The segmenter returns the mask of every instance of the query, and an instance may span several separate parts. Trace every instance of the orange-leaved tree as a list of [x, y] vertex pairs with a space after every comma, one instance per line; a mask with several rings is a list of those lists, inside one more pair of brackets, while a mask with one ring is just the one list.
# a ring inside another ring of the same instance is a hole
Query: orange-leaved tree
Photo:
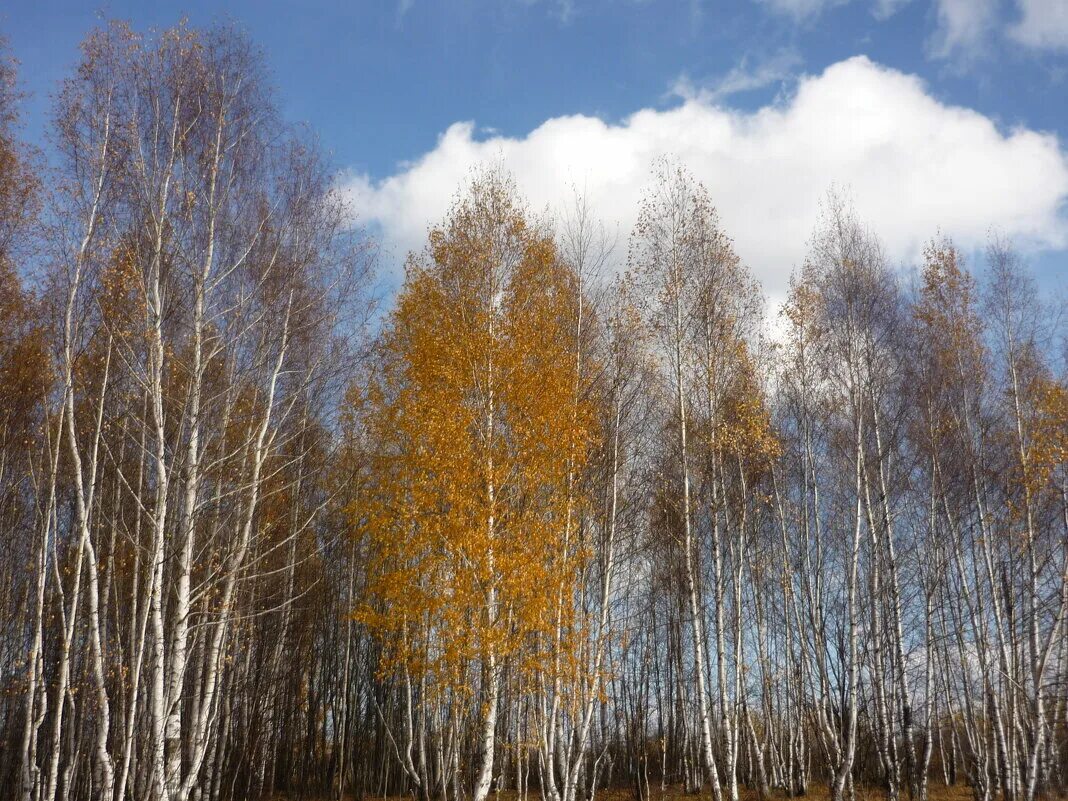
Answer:
[[[480, 760], [475, 769], [474, 800], [483, 801], [490, 789], [499, 698], [504, 668], [522, 669], [521, 650], [555, 621], [554, 599], [574, 562], [562, 558], [573, 501], [570, 475], [584, 463], [593, 413], [574, 391], [574, 312], [578, 283], [547, 232], [528, 219], [507, 176], [492, 170], [477, 174], [442, 226], [431, 231], [425, 253], [409, 258], [405, 284], [379, 341], [377, 377], [368, 391], [367, 414], [378, 443], [366, 516], [370, 558], [367, 597], [356, 614], [382, 644], [382, 672], [403, 682], [408, 706], [396, 755], [421, 796], [444, 790], [459, 777], [458, 738], [461, 710], [473, 708], [480, 717]], [[440, 747], [428, 761], [427, 739]]]

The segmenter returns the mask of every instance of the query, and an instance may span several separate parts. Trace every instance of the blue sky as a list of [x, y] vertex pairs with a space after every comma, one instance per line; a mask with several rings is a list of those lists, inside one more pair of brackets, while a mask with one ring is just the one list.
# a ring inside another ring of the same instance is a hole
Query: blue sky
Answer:
[[[286, 116], [312, 124], [338, 166], [363, 222], [382, 238], [388, 258], [396, 260], [440, 214], [471, 161], [502, 158], [537, 208], [566, 207], [568, 182], [584, 186], [610, 226], [625, 234], [630, 218], [624, 204], [638, 191], [652, 157], [666, 152], [687, 162], [710, 187], [727, 223], [737, 221], [739, 248], [774, 295], [800, 257], [822, 193], [831, 183], [850, 188], [859, 210], [886, 239], [889, 257], [908, 262], [937, 226], [975, 249], [992, 225], [1021, 240], [1046, 281], [1061, 284], [1068, 240], [1068, 0], [549, 0], [447, 0], [264, 2], [111, 2], [101, 6], [64, 0], [18, 0], [0, 10], [0, 27], [22, 67], [27, 138], [42, 137], [51, 91], [77, 58], [77, 43], [103, 13], [143, 27], [169, 25], [182, 15], [201, 25], [227, 15], [264, 47]], [[858, 104], [850, 117], [825, 113], [837, 96]], [[917, 151], [916, 177], [898, 165]], [[779, 248], [765, 246], [768, 239], [790, 239]], [[783, 174], [790, 185], [782, 192], [774, 180]], [[616, 162], [603, 156], [618, 147]], [[827, 119], [827, 132], [812, 131]], [[760, 147], [776, 155], [763, 160]]]

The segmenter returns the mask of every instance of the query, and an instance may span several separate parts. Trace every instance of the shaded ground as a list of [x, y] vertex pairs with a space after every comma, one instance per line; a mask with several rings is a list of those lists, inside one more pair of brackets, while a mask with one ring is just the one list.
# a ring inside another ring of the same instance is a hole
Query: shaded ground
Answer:
[[[663, 790], [655, 783], [651, 783], [649, 801], [710, 801], [711, 793], [703, 792], [699, 794], [687, 793], [679, 786], [670, 786]], [[932, 783], [928, 790], [929, 801], [974, 801], [971, 788], [963, 784], [948, 787], [940, 783]], [[638, 801], [632, 788], [613, 788], [598, 791], [594, 801]], [[886, 801], [886, 794], [881, 788], [858, 786], [855, 791], [856, 801]], [[799, 797], [795, 801], [829, 801], [829, 788], [825, 785], [812, 784], [805, 796]], [[490, 795], [489, 801], [524, 801], [513, 789]], [[390, 796], [385, 798], [366, 794], [362, 801], [413, 801], [411, 796]], [[740, 801], [761, 801], [756, 791], [740, 787]], [[277, 795], [269, 801], [296, 801], [299, 797], [295, 795]], [[782, 791], [773, 791], [768, 798], [777, 801], [788, 798]], [[540, 801], [540, 796], [535, 789], [527, 794], [525, 801]], [[302, 796], [300, 801], [337, 801], [313, 796]], [[345, 801], [356, 801], [355, 797], [346, 796]], [[1065, 797], [1053, 797], [1059, 800]]]

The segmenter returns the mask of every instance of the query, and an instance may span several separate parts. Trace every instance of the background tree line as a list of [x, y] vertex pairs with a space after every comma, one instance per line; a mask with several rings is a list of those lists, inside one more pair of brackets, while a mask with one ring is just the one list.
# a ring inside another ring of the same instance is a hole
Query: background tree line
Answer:
[[601, 791], [710, 793], [715, 801], [826, 793], [835, 801], [872, 791], [924, 800], [948, 787], [968, 787], [977, 801], [1026, 801], [1063, 794], [1068, 782], [1068, 406], [1060, 310], [1040, 296], [1012, 244], [992, 237], [975, 276], [949, 238], [935, 236], [914, 273], [891, 269], [879, 241], [838, 194], [828, 194], [785, 305], [769, 312], [703, 186], [676, 163], [658, 162], [626, 246], [614, 242], [581, 197], [557, 220], [530, 213], [507, 173], [479, 169], [406, 267], [404, 286], [384, 317], [376, 319], [369, 289], [374, 248], [353, 226], [313, 134], [280, 118], [260, 51], [232, 27], [139, 33], [113, 22], [87, 36], [78, 65], [56, 94], [47, 158], [18, 141], [15, 68], [0, 64], [0, 796], [26, 801], [381, 796], [484, 801], [490, 793], [588, 801]]

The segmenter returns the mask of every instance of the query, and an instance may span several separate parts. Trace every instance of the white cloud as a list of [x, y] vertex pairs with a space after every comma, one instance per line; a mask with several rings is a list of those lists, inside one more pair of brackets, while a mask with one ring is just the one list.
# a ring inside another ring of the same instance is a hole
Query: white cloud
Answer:
[[936, 58], [963, 61], [970, 61], [980, 53], [980, 48], [987, 42], [997, 20], [997, 10], [998, 0], [935, 0], [938, 21], [937, 28], [928, 42], [930, 54]]
[[387, 249], [400, 261], [406, 251], [423, 247], [428, 227], [440, 221], [473, 165], [499, 159], [513, 174], [534, 208], [565, 209], [574, 185], [584, 188], [593, 209], [626, 240], [656, 156], [675, 155], [705, 182], [738, 249], [773, 298], [781, 298], [791, 269], [802, 261], [819, 202], [832, 183], [848, 186], [862, 218], [883, 238], [891, 260], [912, 260], [939, 226], [965, 248], [980, 245], [992, 226], [1028, 247], [1062, 248], [1068, 245], [1068, 157], [1055, 136], [1021, 128], [1003, 133], [989, 118], [969, 109], [945, 105], [929, 95], [919, 79], [855, 56], [801, 82], [788, 101], [751, 112], [732, 110], [696, 96], [669, 110], [642, 109], [616, 125], [583, 115], [551, 118], [525, 136], [477, 138], [474, 123], [458, 122], [442, 134], [434, 148], [381, 182], [354, 175], [346, 187], [363, 222], [379, 229]]
[[1021, 15], [1019, 21], [1009, 29], [1009, 35], [1018, 42], [1031, 47], [1040, 48], [1068, 48], [1068, 2], [1064, 0], [1016, 0]]

